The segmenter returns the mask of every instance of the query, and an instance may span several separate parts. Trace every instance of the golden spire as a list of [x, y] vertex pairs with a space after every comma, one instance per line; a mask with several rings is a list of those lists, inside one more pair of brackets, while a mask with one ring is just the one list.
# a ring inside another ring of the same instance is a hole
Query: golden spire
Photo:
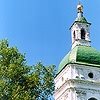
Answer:
[[78, 12], [82, 12], [83, 8], [83, 7], [80, 2], [80, 0], [78, 0], [78, 3], [77, 8]]

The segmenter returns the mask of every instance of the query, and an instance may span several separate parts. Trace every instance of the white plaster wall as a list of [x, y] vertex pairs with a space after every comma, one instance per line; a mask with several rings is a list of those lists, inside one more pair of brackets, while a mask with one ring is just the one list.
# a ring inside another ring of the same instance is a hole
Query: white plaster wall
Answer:
[[[54, 96], [55, 100], [88, 100], [89, 98], [93, 98], [93, 97], [97, 99], [98, 100], [100, 100], [100, 82], [99, 84], [100, 80], [100, 68], [93, 66], [79, 65], [75, 64], [71, 64], [71, 65], [66, 66], [57, 76], [55, 79], [56, 84], [56, 88], [55, 92], [53, 96]], [[94, 75], [95, 76], [91, 79], [88, 75], [88, 73], [90, 73], [91, 71]], [[71, 82], [70, 79], [71, 80], [73, 80], [72, 84]], [[76, 90], [71, 90], [71, 89], [75, 89]]]
[[71, 65], [67, 66], [56, 76], [55, 81], [55, 90], [61, 87], [65, 82], [66, 81], [70, 79], [71, 79], [71, 66], [69, 66]]
[[[98, 82], [100, 82], [100, 68], [98, 67], [93, 66], [79, 65], [75, 64], [77, 65], [73, 64], [75, 65], [72, 65], [72, 72], [70, 73], [73, 73], [72, 76], [73, 74], [72, 79], [81, 79], [91, 81], [95, 82], [93, 81]], [[90, 73], [93, 73], [93, 78], [91, 78], [87, 75]], [[75, 77], [78, 76], [79, 76], [79, 78]]]
[[91, 99], [89, 98], [94, 98], [98, 100], [100, 100], [100, 93], [87, 93], [87, 97], [86, 100]]

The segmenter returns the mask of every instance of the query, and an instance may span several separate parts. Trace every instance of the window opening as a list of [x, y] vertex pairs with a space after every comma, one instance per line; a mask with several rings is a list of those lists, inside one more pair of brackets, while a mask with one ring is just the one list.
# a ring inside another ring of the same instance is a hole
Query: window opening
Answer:
[[94, 98], [89, 98], [91, 99], [87, 99], [90, 100], [98, 100]]
[[81, 39], [85, 39], [85, 30], [83, 29], [81, 29]]
[[93, 78], [93, 73], [90, 73], [87, 75], [91, 78]]
[[74, 42], [73, 40], [74, 43], [76, 38], [75, 34], [75, 30], [73, 33], [73, 38]]

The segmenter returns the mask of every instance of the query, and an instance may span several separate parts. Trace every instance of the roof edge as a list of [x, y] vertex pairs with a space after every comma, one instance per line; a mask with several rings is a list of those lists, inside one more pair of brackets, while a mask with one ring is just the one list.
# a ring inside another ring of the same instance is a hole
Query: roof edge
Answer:
[[58, 72], [57, 73], [55, 77], [68, 65], [72, 64], [85, 65], [96, 67], [100, 67], [100, 65], [98, 64], [92, 64], [88, 63], [84, 62], [86, 63], [82, 62], [70, 62], [67, 64]]
[[75, 23], [79, 22], [80, 23], [86, 23], [90, 25], [93, 23], [86, 22], [74, 21], [74, 22], [69, 29], [70, 31], [71, 29], [74, 24]]

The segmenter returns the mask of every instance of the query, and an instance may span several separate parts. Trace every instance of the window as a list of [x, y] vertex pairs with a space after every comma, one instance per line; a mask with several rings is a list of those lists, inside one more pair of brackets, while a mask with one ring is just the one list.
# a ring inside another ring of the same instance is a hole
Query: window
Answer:
[[85, 30], [83, 29], [81, 29], [81, 39], [85, 39]]
[[94, 98], [89, 98], [91, 99], [87, 99], [90, 100], [98, 100]]
[[76, 37], [75, 32], [74, 30], [73, 35], [73, 42], [75, 42]]
[[93, 73], [89, 72], [91, 73], [88, 74], [89, 78], [93, 78]]

